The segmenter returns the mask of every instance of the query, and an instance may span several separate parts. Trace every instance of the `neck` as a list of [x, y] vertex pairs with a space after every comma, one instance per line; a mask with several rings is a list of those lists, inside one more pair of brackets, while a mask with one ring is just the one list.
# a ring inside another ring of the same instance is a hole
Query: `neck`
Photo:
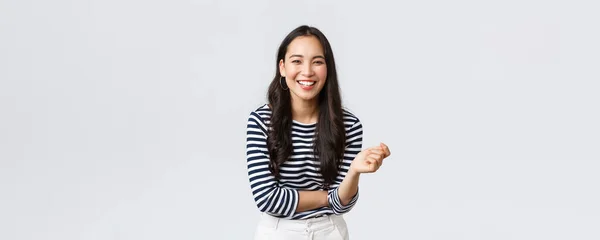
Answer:
[[292, 107], [292, 119], [293, 119], [299, 122], [309, 124], [314, 123], [318, 121], [319, 110], [318, 107], [318, 103], [316, 99], [310, 101], [306, 101], [298, 100], [293, 98], [291, 103]]

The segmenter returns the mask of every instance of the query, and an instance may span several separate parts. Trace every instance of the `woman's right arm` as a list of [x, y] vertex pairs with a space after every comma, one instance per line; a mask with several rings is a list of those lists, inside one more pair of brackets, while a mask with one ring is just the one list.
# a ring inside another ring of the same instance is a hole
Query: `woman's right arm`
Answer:
[[278, 183], [268, 168], [269, 164], [269, 156], [267, 146], [267, 136], [266, 127], [262, 119], [256, 112], [252, 112], [249, 117], [247, 125], [247, 130], [246, 151], [248, 175], [251, 189], [256, 205], [261, 212], [266, 212], [287, 218], [291, 218], [296, 213], [328, 206], [327, 195], [327, 191], [299, 191], [295, 189], [285, 188], [279, 187]]

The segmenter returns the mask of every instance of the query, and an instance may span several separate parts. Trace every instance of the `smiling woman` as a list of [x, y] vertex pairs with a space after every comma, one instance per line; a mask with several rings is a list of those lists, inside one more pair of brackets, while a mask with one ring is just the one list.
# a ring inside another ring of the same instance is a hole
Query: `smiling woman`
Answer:
[[292, 96], [292, 102], [303, 102], [299, 99], [306, 101], [317, 101], [315, 97], [323, 87], [327, 78], [327, 66], [321, 45], [318, 39], [314, 36], [300, 36], [293, 40], [288, 47], [289, 56], [286, 57], [289, 64], [285, 64], [284, 58], [279, 61], [279, 66], [281, 74], [286, 80], [286, 85], [289, 86]]
[[278, 50], [276, 72], [268, 90], [268, 103], [261, 106], [251, 112], [248, 119], [247, 132], [247, 167], [250, 186], [256, 205], [262, 213], [255, 235], [255, 239], [349, 239], [349, 234], [343, 214], [349, 212], [357, 202], [359, 177], [361, 173], [372, 173], [378, 170], [384, 158], [390, 156], [389, 148], [384, 143], [362, 150], [362, 125], [358, 117], [342, 106], [334, 58], [329, 42], [320, 30], [307, 26], [299, 26], [285, 37]]

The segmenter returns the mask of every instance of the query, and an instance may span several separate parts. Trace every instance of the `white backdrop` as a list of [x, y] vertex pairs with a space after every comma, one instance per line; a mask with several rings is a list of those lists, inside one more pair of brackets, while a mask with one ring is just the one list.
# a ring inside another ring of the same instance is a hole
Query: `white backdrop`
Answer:
[[277, 46], [287, 33], [302, 23], [320, 28], [330, 40], [336, 57], [344, 103], [363, 121], [365, 148], [385, 141], [393, 151], [378, 173], [361, 177], [359, 204], [346, 217], [353, 239], [599, 239], [600, 101], [600, 34], [598, 4], [591, 1], [498, 1], [489, 4], [478, 1], [377, 1], [361, 2], [335, 1], [145, 1], [125, 0], [81, 1], [1, 0], [0, 13], [0, 239], [12, 240], [39, 239], [75, 240], [108, 239], [251, 239], [259, 214], [250, 194], [245, 163], [245, 127], [249, 113], [265, 102], [266, 89], [274, 74]]

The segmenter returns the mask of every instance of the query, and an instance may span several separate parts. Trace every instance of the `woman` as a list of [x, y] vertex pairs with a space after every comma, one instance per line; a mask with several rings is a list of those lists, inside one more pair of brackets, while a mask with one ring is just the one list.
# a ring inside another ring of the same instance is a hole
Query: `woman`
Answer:
[[276, 74], [268, 89], [268, 103], [251, 112], [248, 120], [247, 131], [247, 164], [249, 180], [253, 196], [258, 208], [262, 213], [255, 235], [255, 239], [350, 239], [343, 215], [351, 210], [358, 200], [358, 186], [360, 174], [376, 172], [390, 152], [385, 144], [362, 150], [362, 125], [357, 117], [342, 107], [333, 53], [327, 38], [316, 27], [300, 26], [288, 34], [280, 45], [277, 57]]

